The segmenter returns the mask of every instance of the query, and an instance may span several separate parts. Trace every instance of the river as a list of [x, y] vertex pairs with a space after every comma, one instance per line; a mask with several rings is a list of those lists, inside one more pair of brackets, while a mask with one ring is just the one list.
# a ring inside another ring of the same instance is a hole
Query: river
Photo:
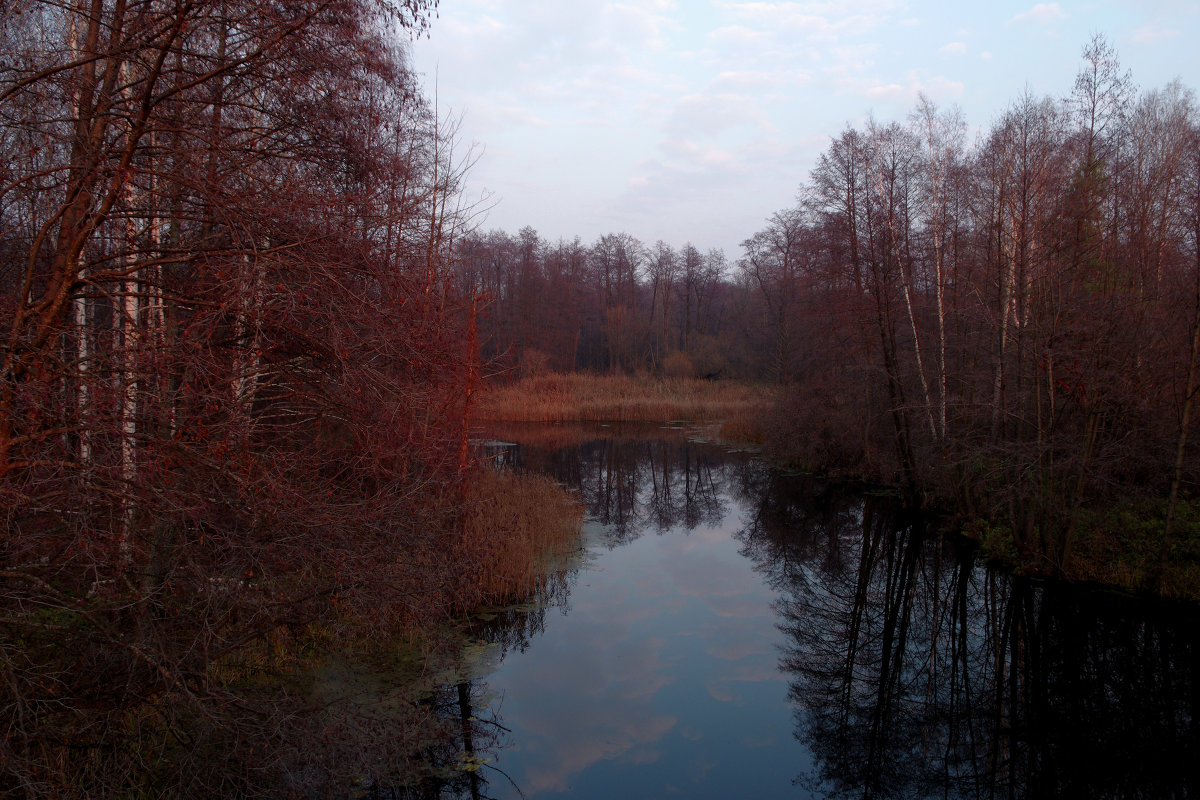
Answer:
[[499, 467], [547, 473], [581, 495], [588, 510], [579, 551], [565, 574], [537, 603], [482, 615], [474, 631], [476, 673], [445, 696], [462, 721], [465, 771], [439, 788], [442, 796], [509, 798], [1142, 797], [1194, 797], [1200, 787], [1200, 743], [1195, 724], [1200, 706], [1200, 620], [1195, 609], [1012, 577], [979, 563], [971, 548], [928, 535], [922, 519], [903, 515], [887, 495], [851, 491], [773, 469], [751, 454], [728, 449], [679, 428], [528, 429], [501, 433], [511, 443], [497, 448]]

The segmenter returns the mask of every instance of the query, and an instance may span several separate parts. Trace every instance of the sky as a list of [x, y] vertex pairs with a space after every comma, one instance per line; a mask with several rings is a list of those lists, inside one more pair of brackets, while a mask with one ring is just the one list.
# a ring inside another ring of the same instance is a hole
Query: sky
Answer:
[[744, 2], [724, 0], [442, 0], [428, 36], [411, 43], [411, 60], [442, 117], [458, 122], [458, 159], [475, 161], [467, 176], [465, 199], [482, 212], [480, 227], [515, 232], [528, 225], [548, 241], [581, 237], [586, 245], [606, 233], [626, 232], [650, 245], [660, 239], [677, 248], [688, 241], [703, 251], [720, 247], [732, 261], [741, 256], [740, 243], [760, 229], [772, 212], [790, 206], [822, 151], [848, 125], [906, 120], [922, 91], [940, 107], [960, 106], [973, 139], [1025, 91], [1064, 98], [1071, 91], [1083, 48], [1095, 34], [1105, 35], [1140, 88], [1159, 88], [1176, 78], [1196, 90], [1200, 61], [1200, 0], [993, 1], [841, 0], [806, 2]]

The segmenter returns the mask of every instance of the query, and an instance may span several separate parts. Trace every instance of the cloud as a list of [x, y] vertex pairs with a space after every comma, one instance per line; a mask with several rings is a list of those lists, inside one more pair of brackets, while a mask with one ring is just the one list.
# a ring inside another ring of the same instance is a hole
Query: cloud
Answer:
[[1152, 44], [1177, 37], [1181, 34], [1177, 28], [1166, 27], [1155, 23], [1149, 23], [1138, 27], [1133, 30], [1132, 37], [1133, 41], [1139, 44]]
[[858, 35], [886, 26], [892, 19], [893, 12], [903, 9], [905, 5], [897, 0], [867, 0], [863, 2], [715, 2], [715, 6], [732, 14], [751, 26], [768, 31], [783, 31], [802, 36], [811, 41], [836, 42], [843, 34]]
[[674, 717], [648, 714], [636, 704], [620, 707], [601, 703], [594, 706], [576, 708], [574, 718], [589, 721], [586, 726], [578, 725], [565, 729], [556, 723], [538, 732], [542, 734], [543, 752], [522, 782], [528, 790], [564, 792], [569, 789], [573, 778], [597, 762], [628, 756], [636, 762], [645, 758], [644, 754], [673, 728], [676, 722]]
[[498, 98], [495, 102], [479, 110], [476, 115], [483, 124], [493, 130], [503, 127], [514, 127], [547, 128], [553, 124], [548, 120], [535, 114], [531, 113], [527, 105], [510, 98]]
[[742, 25], [733, 25], [715, 29], [707, 34], [709, 41], [715, 44], [739, 47], [761, 47], [776, 40], [776, 35], [770, 31], [758, 30]]
[[710, 696], [719, 702], [741, 705], [747, 702], [747, 684], [762, 683], [766, 682], [771, 683], [780, 681], [779, 669], [774, 664], [766, 664], [756, 660], [749, 663], [737, 665], [732, 669], [708, 682], [706, 688]]
[[786, 84], [794, 85], [805, 82], [808, 76], [798, 72], [786, 73], [775, 71], [747, 70], [728, 70], [720, 73], [713, 78], [709, 88], [715, 90], [749, 92], [761, 92], [780, 88]]
[[720, 616], [705, 626], [700, 632], [706, 643], [705, 653], [713, 657], [724, 661], [735, 662], [748, 658], [758, 661], [770, 662], [769, 656], [773, 651], [772, 639], [774, 620], [770, 619], [765, 620], [760, 614], [755, 617]]
[[666, 47], [666, 31], [677, 26], [667, 12], [675, 10], [675, 3], [652, 0], [640, 0], [640, 2], [610, 3], [606, 7], [607, 24], [610, 30], [607, 38], [615, 38], [619, 41], [628, 41], [641, 42], [643, 46], [659, 49]]
[[1036, 26], [1047, 26], [1066, 19], [1067, 15], [1056, 1], [1052, 3], [1038, 3], [1027, 11], [1015, 15], [1009, 19], [1008, 24], [1028, 24]]
[[878, 84], [867, 86], [862, 89], [862, 94], [867, 97], [875, 100], [902, 101], [911, 96], [915, 96], [910, 88], [896, 83], [890, 83], [886, 84]]
[[878, 44], [871, 42], [830, 48], [827, 53], [830, 58], [825, 67], [826, 70], [841, 70], [849, 72], [865, 73], [876, 67], [874, 57], [880, 48]]
[[954, 41], [942, 46], [938, 51], [946, 54], [957, 55], [964, 55], [967, 51], [967, 45], [960, 41]]
[[443, 23], [439, 23], [447, 38], [458, 39], [472, 39], [501, 36], [512, 30], [511, 26], [507, 25], [491, 16], [484, 14], [470, 19], [460, 18], [449, 18]]
[[[828, 145], [828, 133], [808, 135], [786, 127], [781, 133], [752, 135], [732, 143], [720, 152], [706, 152], [694, 143], [687, 145], [675, 139], [659, 140], [655, 154], [636, 163], [634, 175], [606, 212], [616, 229], [631, 228], [648, 220], [660, 221], [685, 220], [686, 224], [678, 225], [678, 232], [655, 230], [643, 239], [665, 238], [680, 244], [689, 239], [701, 249], [720, 245], [731, 259], [740, 255], [739, 243], [755, 230], [770, 213], [794, 195], [796, 183], [802, 179], [814, 158]], [[688, 544], [697, 537], [694, 532], [687, 540]], [[735, 609], [724, 608], [726, 615]]]
[[717, 93], [706, 92], [680, 97], [666, 124], [666, 132], [672, 139], [689, 138], [710, 138], [722, 132], [745, 126], [760, 128], [768, 127], [767, 119], [753, 98], [733, 93]]
[[846, 80], [843, 84], [844, 89], [864, 97], [873, 103], [890, 104], [902, 109], [915, 103], [921, 92], [942, 101], [961, 97], [965, 90], [965, 84], [942, 76], [922, 77], [915, 71], [909, 71], [903, 82], [882, 82], [866, 77]]

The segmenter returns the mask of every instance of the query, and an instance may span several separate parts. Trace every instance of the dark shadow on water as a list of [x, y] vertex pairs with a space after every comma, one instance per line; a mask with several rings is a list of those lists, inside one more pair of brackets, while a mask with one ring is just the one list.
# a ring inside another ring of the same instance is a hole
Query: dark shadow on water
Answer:
[[777, 607], [788, 642], [781, 664], [793, 677], [789, 697], [795, 705], [796, 735], [814, 753], [816, 768], [798, 777], [798, 784], [819, 796], [879, 798], [968, 797], [1189, 797], [1200, 788], [1200, 748], [1195, 723], [1200, 706], [1200, 626], [1195, 609], [1032, 581], [987, 570], [969, 547], [956, 547], [924, 532], [921, 520], [903, 517], [886, 499], [841, 496], [816, 482], [753, 469], [744, 488], [758, 500], [758, 513], [742, 533], [745, 551], [784, 594]]
[[648, 533], [721, 521], [734, 495], [752, 510], [739, 536], [745, 554], [779, 595], [778, 625], [787, 637], [780, 665], [790, 676], [797, 737], [812, 753], [814, 766], [796, 776], [796, 794], [825, 797], [1188, 797], [1200, 790], [1200, 743], [1195, 724], [1200, 705], [1200, 618], [1193, 608], [1023, 579], [988, 569], [968, 544], [956, 545], [926, 531], [922, 519], [905, 515], [891, 498], [848, 491], [811, 478], [784, 474], [745, 455], [670, 432], [587, 439], [562, 448], [518, 448], [510, 455], [513, 467], [549, 474], [580, 493], [592, 518], [605, 525], [605, 546], [618, 547]]

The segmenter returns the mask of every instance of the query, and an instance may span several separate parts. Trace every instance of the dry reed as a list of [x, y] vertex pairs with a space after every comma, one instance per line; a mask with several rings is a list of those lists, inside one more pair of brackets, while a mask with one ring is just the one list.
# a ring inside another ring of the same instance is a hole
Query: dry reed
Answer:
[[463, 511], [463, 523], [459, 552], [453, 561], [469, 572], [461, 577], [459, 602], [467, 608], [521, 599], [534, 594], [553, 572], [564, 564], [566, 556], [578, 550], [582, 511], [580, 501], [546, 477], [482, 469], [469, 483]]
[[524, 379], [512, 385], [491, 387], [481, 395], [475, 411], [479, 420], [492, 421], [563, 422], [601, 421], [610, 422], [645, 422], [742, 420], [738, 430], [749, 431], [752, 426], [748, 423], [773, 402], [773, 391], [770, 387], [746, 383], [679, 378], [658, 379], [580, 374], [549, 374]]

